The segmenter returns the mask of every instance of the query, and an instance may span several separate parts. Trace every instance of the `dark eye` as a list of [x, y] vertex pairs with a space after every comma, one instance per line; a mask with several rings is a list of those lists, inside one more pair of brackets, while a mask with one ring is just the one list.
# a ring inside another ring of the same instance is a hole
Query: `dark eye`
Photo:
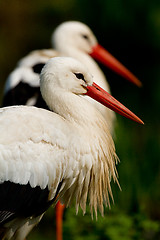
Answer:
[[74, 73], [77, 78], [80, 79], [81, 79], [86, 82], [86, 81], [83, 74], [81, 73]]
[[87, 35], [83, 34], [82, 33], [82, 37], [87, 40], [89, 40], [89, 37]]
[[33, 71], [36, 73], [40, 74], [42, 69], [45, 64], [46, 63], [38, 63], [33, 66], [32, 67]]

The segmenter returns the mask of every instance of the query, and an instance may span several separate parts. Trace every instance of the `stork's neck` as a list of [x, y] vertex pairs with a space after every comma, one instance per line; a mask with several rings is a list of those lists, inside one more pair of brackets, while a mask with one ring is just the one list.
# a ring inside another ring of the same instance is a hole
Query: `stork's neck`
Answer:
[[[91, 212], [93, 205], [96, 213], [97, 205], [100, 206], [100, 210], [103, 215], [103, 196], [107, 196], [104, 201], [109, 205], [109, 199], [108, 194], [112, 196], [111, 185], [110, 187], [111, 176], [118, 183], [117, 177], [116, 166], [117, 159], [116, 155], [113, 141], [111, 136], [109, 133], [107, 124], [105, 120], [101, 114], [85, 99], [72, 93], [65, 92], [61, 94], [62, 93], [55, 92], [54, 97], [50, 103], [50, 108], [64, 118], [67, 122], [71, 123], [70, 126], [76, 131], [77, 137], [81, 139], [84, 145], [78, 152], [81, 157], [79, 163], [81, 174], [83, 171], [90, 175], [89, 185], [85, 184], [85, 180], [81, 186], [77, 186], [76, 195], [80, 196], [81, 189], [87, 189], [88, 185], [92, 191], [87, 190], [90, 200]], [[87, 197], [85, 198], [83, 203], [84, 205], [83, 211], [85, 212], [85, 204]], [[85, 148], [85, 154], [80, 154], [83, 148]], [[71, 168], [73, 164], [71, 161], [71, 165], [67, 165]], [[81, 147], [81, 142], [78, 141]], [[90, 153], [87, 153], [89, 149]], [[65, 200], [65, 194], [64, 197]]]
[[47, 104], [49, 108], [60, 116], [67, 120], [67, 121], [77, 123], [80, 127], [80, 125], [84, 126], [84, 125], [88, 126], [89, 123], [94, 124], [98, 121], [99, 115], [103, 120], [103, 118], [99, 112], [94, 106], [81, 96], [74, 94], [70, 92], [63, 91], [62, 89], [49, 88], [49, 90], [46, 95], [45, 97], [43, 93], [43, 95]]

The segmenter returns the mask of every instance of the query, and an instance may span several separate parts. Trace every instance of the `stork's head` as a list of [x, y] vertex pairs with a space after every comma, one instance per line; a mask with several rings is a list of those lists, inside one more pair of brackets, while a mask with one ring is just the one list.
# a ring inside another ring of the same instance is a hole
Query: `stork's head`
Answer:
[[86, 94], [87, 92], [87, 86], [92, 85], [93, 81], [91, 74], [89, 73], [88, 72], [84, 65], [82, 64], [78, 61], [72, 58], [68, 57], [57, 57], [49, 60], [42, 70], [41, 74], [41, 78], [40, 85], [41, 87], [48, 84], [52, 88], [60, 89], [62, 91], [66, 91], [71, 92], [78, 95]]
[[90, 28], [86, 25], [80, 22], [76, 21], [67, 21], [69, 22], [65, 22], [58, 26], [53, 33], [52, 38], [52, 42], [54, 47], [61, 52], [65, 47], [65, 46], [70, 47], [77, 49], [78, 49], [89, 54], [92, 52], [92, 48], [96, 45], [97, 45], [97, 40]]
[[142, 85], [140, 81], [124, 66], [98, 43], [96, 38], [90, 28], [86, 25], [80, 22], [76, 21], [69, 21], [61, 24], [56, 28], [52, 35], [52, 44], [54, 48], [58, 51], [63, 54], [69, 53], [71, 57], [72, 55], [72, 51], [75, 50], [81, 51], [81, 53], [85, 53], [89, 55], [95, 59], [96, 60], [102, 63], [115, 72], [138, 86]]
[[45, 98], [49, 89], [54, 89], [54, 91], [59, 91], [60, 95], [67, 91], [77, 95], [87, 95], [99, 102], [105, 106], [120, 114], [137, 122], [143, 123], [138, 117], [120, 103], [104, 90], [94, 83], [92, 77], [88, 71], [85, 66], [78, 61], [72, 58], [68, 57], [56, 57], [49, 60], [42, 70], [40, 78], [40, 86], [43, 98]]

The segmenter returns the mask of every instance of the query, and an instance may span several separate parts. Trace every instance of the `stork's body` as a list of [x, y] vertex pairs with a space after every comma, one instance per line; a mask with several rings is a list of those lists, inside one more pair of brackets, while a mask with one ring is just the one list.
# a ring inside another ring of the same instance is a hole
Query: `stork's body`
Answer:
[[[43, 70], [41, 76], [41, 89], [42, 95], [51, 111], [29, 106], [14, 106], [0, 109], [0, 150], [1, 154], [0, 159], [0, 188], [1, 192], [0, 205], [0, 235], [2, 239], [22, 240], [41, 218], [48, 207], [59, 199], [68, 206], [74, 197], [76, 200], [76, 210], [80, 206], [85, 213], [87, 195], [89, 199], [91, 211], [95, 210], [96, 214], [98, 208], [103, 215], [103, 203], [109, 204], [109, 198], [108, 194], [112, 195], [110, 183], [112, 177], [117, 182], [117, 175], [115, 166], [117, 161], [114, 144], [110, 134], [105, 120], [101, 114], [87, 101], [80, 96], [84, 94], [93, 95], [93, 97], [101, 99], [104, 104], [109, 100], [112, 109], [115, 104], [115, 109], [121, 108], [121, 105], [113, 99], [106, 97], [104, 91], [98, 90], [98, 86], [93, 85], [92, 78], [85, 68], [78, 62], [69, 58], [55, 58], [50, 60]], [[140, 122], [136, 116], [122, 106], [122, 114], [126, 112], [126, 116]], [[77, 73], [81, 74], [82, 78], [77, 77]]]

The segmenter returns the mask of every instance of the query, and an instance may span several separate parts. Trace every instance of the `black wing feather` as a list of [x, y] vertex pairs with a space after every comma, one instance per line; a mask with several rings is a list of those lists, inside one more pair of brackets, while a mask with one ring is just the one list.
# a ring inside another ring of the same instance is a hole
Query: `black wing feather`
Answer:
[[23, 82], [23, 78], [15, 87], [11, 89], [4, 95], [2, 105], [4, 107], [15, 105], [26, 105], [28, 100], [31, 98], [35, 97], [36, 98], [36, 102], [34, 106], [43, 108], [48, 109], [48, 108], [45, 102], [42, 97], [40, 92], [40, 88], [38, 87], [33, 87], [28, 84]]
[[3, 225], [4, 223], [9, 221], [17, 217], [23, 217], [38, 216], [45, 212], [49, 207], [55, 200], [62, 184], [62, 182], [59, 183], [54, 199], [53, 199], [49, 201], [48, 199], [49, 191], [47, 186], [45, 189], [41, 189], [38, 185], [34, 188], [31, 187], [29, 183], [26, 185], [16, 184], [12, 182], [8, 181], [4, 181], [6, 182], [0, 184], [0, 225]]

